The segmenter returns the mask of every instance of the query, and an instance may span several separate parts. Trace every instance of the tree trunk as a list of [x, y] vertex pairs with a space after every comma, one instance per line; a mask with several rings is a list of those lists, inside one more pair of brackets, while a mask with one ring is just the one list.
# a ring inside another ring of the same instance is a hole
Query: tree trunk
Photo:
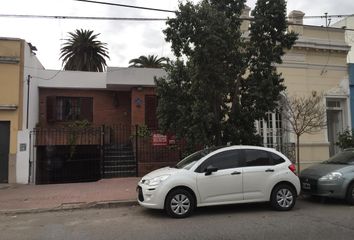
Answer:
[[297, 154], [296, 155], [297, 169], [299, 175], [300, 172], [300, 148], [299, 144], [300, 140], [300, 135], [296, 135], [297, 140], [296, 147]]

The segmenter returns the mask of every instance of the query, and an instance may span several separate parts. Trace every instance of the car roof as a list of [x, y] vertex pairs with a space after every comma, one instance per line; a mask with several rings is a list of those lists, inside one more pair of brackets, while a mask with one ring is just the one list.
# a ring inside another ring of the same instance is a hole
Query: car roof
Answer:
[[217, 153], [229, 150], [242, 149], [249, 149], [262, 150], [277, 154], [278, 155], [279, 155], [283, 158], [288, 159], [285, 155], [273, 148], [261, 147], [262, 146], [244, 145], [234, 145], [230, 146], [226, 146], [222, 147], [210, 152], [208, 155], [210, 154], [213, 155]]

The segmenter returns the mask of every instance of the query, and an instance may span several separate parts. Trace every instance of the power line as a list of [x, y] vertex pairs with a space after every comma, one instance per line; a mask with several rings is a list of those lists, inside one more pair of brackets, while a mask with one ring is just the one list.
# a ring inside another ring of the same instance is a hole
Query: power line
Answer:
[[165, 21], [169, 19], [165, 18], [131, 18], [111, 17], [99, 17], [71, 16], [58, 16], [38, 15], [23, 15], [5, 14], [0, 14], [0, 17], [4, 17], [23, 18], [38, 18], [57, 19], [67, 19], [86, 20], [110, 20], [129, 21]]
[[130, 5], [120, 4], [105, 2], [96, 1], [86, 0], [73, 0], [76, 1], [88, 3], [92, 3], [106, 5], [116, 6], [130, 8], [145, 10], [155, 11], [164, 12], [172, 13], [176, 13], [176, 11], [163, 9], [152, 8], [137, 6]]
[[[163, 12], [176, 13], [179, 11], [174, 10], [158, 9], [154, 8], [150, 8], [138, 6], [129, 5], [112, 3], [106, 2], [95, 1], [87, 0], [73, 0], [76, 1], [90, 3], [98, 4], [115, 6], [122, 7], [132, 8], [146, 10], [158, 11]], [[342, 18], [347, 17], [354, 16], [354, 14], [333, 15], [328, 15], [326, 12], [326, 14], [317, 16], [303, 16], [304, 19], [319, 18]]]
[[[102, 20], [123, 21], [166, 21], [169, 19], [167, 18], [131, 18], [109, 17], [101, 17], [79, 16], [61, 16], [39, 15], [25, 15], [5, 14], [0, 14], [0, 18], [2, 17], [23, 18], [36, 18], [57, 19], [64, 19], [87, 20]], [[254, 18], [246, 17], [240, 17], [239, 20], [254, 21], [256, 20]], [[320, 17], [321, 18], [325, 18], [325, 16], [307, 16], [309, 17], [316, 18]], [[288, 22], [288, 25], [301, 25], [303, 24], [299, 24]], [[347, 28], [342, 28], [344, 29], [348, 31], [354, 31], [354, 29]], [[354, 16], [354, 15], [334, 15], [337, 16]], [[327, 17], [331, 16], [333, 15], [329, 15]], [[332, 28], [336, 28], [336, 27], [330, 27]], [[337, 28], [338, 29], [343, 29], [341, 28]]]
[[303, 16], [304, 20], [305, 19], [322, 18], [320, 19], [324, 18], [342, 18], [354, 16], [354, 14], [350, 14], [338, 15], [328, 15], [324, 14], [326, 15], [310, 16]]
[[[125, 17], [102, 17], [82, 16], [70, 16], [40, 15], [28, 15], [8, 14], [0, 14], [0, 17], [4, 17], [23, 18], [41, 18], [62, 19], [66, 19], [87, 20], [108, 20], [129, 21], [165, 21], [169, 19], [167, 18], [137, 18], [131, 17], [133, 18]], [[327, 15], [327, 18], [334, 16], [340, 18], [348, 16], [354, 16], [354, 15]], [[243, 20], [254, 21], [256, 20], [254, 18], [246, 17], [240, 17], [239, 20]], [[307, 16], [307, 18], [326, 18], [325, 14], [324, 16]], [[306, 17], [305, 15], [304, 18]], [[293, 18], [295, 17], [290, 17]]]

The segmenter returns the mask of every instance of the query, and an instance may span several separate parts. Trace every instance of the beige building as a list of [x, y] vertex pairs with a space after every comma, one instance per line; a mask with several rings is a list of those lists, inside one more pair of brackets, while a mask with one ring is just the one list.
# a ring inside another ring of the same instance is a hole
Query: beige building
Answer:
[[345, 17], [345, 18], [340, 20], [332, 25], [333, 27], [344, 28], [342, 29], [347, 29], [345, 32], [345, 37], [347, 44], [351, 46], [352, 47], [349, 53], [348, 52], [347, 61], [349, 63], [354, 63], [354, 48], [353, 50], [354, 44], [354, 16], [352, 15], [353, 16]]
[[24, 58], [23, 53], [24, 45], [24, 41], [19, 39], [12, 39], [2, 38], [0, 41], [0, 115], [0, 144], [0, 182], [15, 182], [16, 176], [15, 169], [16, 163], [17, 141], [17, 132], [22, 129], [22, 120], [23, 96], [22, 92], [24, 83], [23, 74]]
[[[327, 113], [327, 128], [311, 135], [307, 134], [302, 135], [300, 139], [300, 155], [301, 169], [305, 168], [314, 163], [328, 159], [328, 157], [339, 151], [335, 144], [339, 133], [350, 127], [351, 123], [350, 116], [348, 68], [346, 60], [348, 51], [351, 49], [345, 42], [345, 30], [336, 28], [303, 25], [303, 17], [305, 14], [299, 11], [292, 11], [289, 15], [289, 22], [294, 24], [289, 25], [289, 30], [297, 32], [299, 35], [295, 45], [283, 58], [283, 64], [278, 66], [278, 70], [284, 78], [287, 89], [287, 95], [294, 96], [309, 96], [315, 93], [324, 95], [323, 104], [326, 105]], [[268, 118], [260, 122], [259, 130], [264, 139], [264, 145], [273, 147], [280, 143], [289, 143], [294, 145], [296, 139], [294, 135], [286, 132], [281, 129], [287, 123], [282, 121], [281, 114], [269, 114]]]
[[35, 66], [43, 67], [39, 62], [34, 53], [35, 47], [21, 39], [11, 38], [0, 38], [0, 183], [13, 183], [17, 182], [24, 183], [28, 182], [26, 177], [22, 177], [17, 173], [22, 172], [28, 172], [29, 158], [23, 155], [22, 152], [27, 152], [28, 148], [28, 141], [21, 141], [28, 139], [28, 134], [23, 134], [26, 130], [27, 126], [26, 119], [27, 95], [25, 94], [27, 89], [27, 76], [29, 71], [33, 71], [28, 69], [35, 69]]

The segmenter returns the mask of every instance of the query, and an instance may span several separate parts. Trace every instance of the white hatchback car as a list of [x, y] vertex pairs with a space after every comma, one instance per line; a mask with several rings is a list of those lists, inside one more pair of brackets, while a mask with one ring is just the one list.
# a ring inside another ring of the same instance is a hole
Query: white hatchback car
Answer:
[[229, 147], [204, 149], [193, 154], [180, 161], [175, 167], [167, 167], [156, 170], [144, 176], [138, 184], [138, 201], [140, 205], [148, 208], [161, 209], [165, 209], [168, 214], [173, 217], [180, 218], [189, 216], [193, 211], [195, 207], [229, 204], [256, 202], [265, 202], [269, 201], [274, 209], [284, 211], [292, 209], [300, 192], [300, 182], [295, 171], [295, 167], [288, 158], [276, 150], [262, 147], [248, 146], [231, 146]]

